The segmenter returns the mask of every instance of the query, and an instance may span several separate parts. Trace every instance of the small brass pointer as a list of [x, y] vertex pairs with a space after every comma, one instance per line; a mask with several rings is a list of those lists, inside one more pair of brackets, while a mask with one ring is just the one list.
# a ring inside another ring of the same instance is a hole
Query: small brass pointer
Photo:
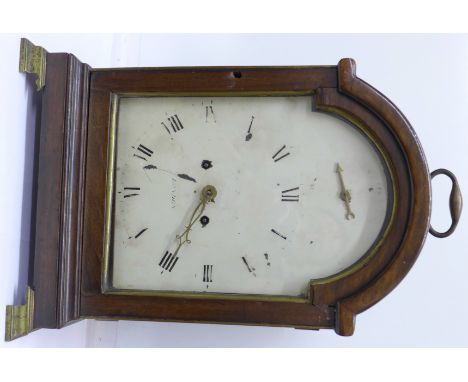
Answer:
[[342, 174], [343, 170], [341, 167], [339, 163], [337, 163], [337, 166], [336, 171], [338, 175], [340, 181], [341, 189], [340, 198], [345, 202], [346, 210], [346, 219], [350, 220], [350, 218], [355, 218], [355, 214], [352, 212], [350, 204], [351, 200], [351, 196], [349, 190], [346, 189], [343, 178]]
[[186, 243], [188, 244], [192, 243], [188, 237], [190, 231], [195, 222], [200, 218], [204, 211], [207, 203], [211, 202], [215, 202], [215, 198], [217, 194], [217, 191], [215, 187], [211, 185], [206, 185], [202, 190], [200, 196], [200, 203], [197, 205], [192, 214], [188, 225], [186, 227], [185, 231], [180, 234], [181, 235], [176, 235], [176, 239], [180, 241], [174, 253], [174, 258], [176, 257], [182, 245]]

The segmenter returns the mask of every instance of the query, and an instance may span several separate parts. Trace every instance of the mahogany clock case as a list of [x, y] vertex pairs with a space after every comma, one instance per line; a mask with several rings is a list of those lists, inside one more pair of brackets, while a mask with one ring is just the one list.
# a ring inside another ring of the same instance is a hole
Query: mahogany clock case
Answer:
[[[430, 227], [431, 193], [430, 176], [422, 148], [411, 125], [393, 103], [371, 86], [357, 77], [353, 59], [343, 59], [335, 66], [267, 67], [209, 67], [93, 69], [68, 53], [49, 53], [23, 39], [20, 70], [35, 74], [42, 100], [37, 175], [35, 240], [30, 282], [25, 305], [7, 307], [7, 324], [6, 339], [10, 340], [39, 328], [60, 328], [74, 321], [85, 318], [224, 323], [294, 327], [309, 329], [332, 328], [340, 335], [353, 335], [355, 315], [369, 308], [388, 294], [407, 274], [418, 256]], [[317, 110], [345, 119], [362, 130], [380, 150], [388, 167], [395, 197], [392, 215], [386, 234], [372, 255], [353, 267], [332, 277], [311, 281], [309, 295], [304, 301], [247, 296], [203, 298], [199, 295], [129, 295], [105, 293], [102, 282], [105, 243], [108, 154], [112, 117], [112, 102], [117, 97], [137, 94], [234, 96], [279, 95], [311, 95]], [[449, 175], [453, 182], [450, 204], [453, 222], [448, 233], [434, 235], [445, 236], [454, 231], [460, 216], [462, 204], [457, 180], [448, 170], [439, 170], [432, 175], [443, 173]]]

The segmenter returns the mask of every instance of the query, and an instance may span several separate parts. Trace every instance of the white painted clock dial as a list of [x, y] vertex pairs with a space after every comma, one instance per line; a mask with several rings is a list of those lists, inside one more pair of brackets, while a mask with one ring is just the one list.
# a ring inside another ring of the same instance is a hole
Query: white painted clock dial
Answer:
[[[384, 228], [389, 206], [389, 187], [384, 163], [377, 150], [364, 134], [349, 124], [331, 116], [312, 111], [311, 96], [292, 97], [140, 97], [120, 99], [117, 122], [112, 255], [112, 287], [116, 289], [197, 292], [206, 292], [302, 296], [306, 294], [309, 280], [335, 274], [357, 262], [375, 243]], [[201, 190], [208, 185], [214, 186], [217, 192], [214, 203], [207, 203], [201, 216], [194, 222], [188, 234], [188, 242], [180, 246], [177, 237], [185, 231], [200, 200]], [[351, 197], [348, 205], [355, 218], [347, 216], [347, 206], [342, 197], [340, 174]], [[343, 171], [337, 172], [338, 162]]]

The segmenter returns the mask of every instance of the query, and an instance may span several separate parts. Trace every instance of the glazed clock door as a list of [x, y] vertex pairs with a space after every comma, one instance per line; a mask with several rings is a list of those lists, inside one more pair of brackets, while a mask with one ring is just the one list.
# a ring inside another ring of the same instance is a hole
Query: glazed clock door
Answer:
[[[393, 199], [385, 163], [378, 149], [361, 130], [339, 119], [313, 110], [311, 96], [277, 97], [120, 97], [115, 103], [113, 200], [113, 211], [109, 215], [108, 266], [108, 291], [141, 291], [255, 294], [305, 297], [311, 279], [323, 278], [343, 271], [370, 255], [375, 245], [384, 233]], [[207, 198], [204, 189], [213, 192]]]

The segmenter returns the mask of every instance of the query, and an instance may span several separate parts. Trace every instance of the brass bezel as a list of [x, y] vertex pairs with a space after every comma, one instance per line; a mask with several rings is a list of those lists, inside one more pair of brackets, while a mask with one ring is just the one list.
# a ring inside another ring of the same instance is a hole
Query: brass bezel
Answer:
[[120, 98], [153, 97], [250, 97], [300, 96], [315, 95], [314, 91], [276, 91], [253, 91], [249, 92], [126, 92], [112, 93], [111, 102], [111, 116], [109, 129], [106, 183], [105, 218], [104, 236], [103, 263], [101, 278], [101, 290], [103, 294], [121, 295], [171, 297], [199, 299], [244, 300], [285, 302], [298, 303], [310, 303], [314, 297], [310, 295], [311, 285], [324, 284], [338, 280], [364, 267], [377, 252], [386, 238], [393, 224], [398, 202], [398, 195], [394, 180], [395, 176], [392, 170], [388, 156], [380, 145], [373, 139], [365, 125], [354, 118], [349, 114], [338, 108], [321, 106], [319, 110], [343, 119], [359, 130], [369, 139], [380, 154], [385, 166], [389, 182], [391, 186], [388, 191], [389, 201], [392, 205], [387, 213], [386, 224], [370, 249], [356, 262], [341, 271], [326, 277], [310, 280], [306, 296], [267, 295], [255, 294], [228, 293], [142, 290], [138, 289], [116, 289], [111, 287], [109, 275], [111, 269], [110, 262], [110, 249], [112, 233], [112, 216], [114, 196], [114, 172], [116, 156], [115, 146], [117, 137], [117, 121]]

